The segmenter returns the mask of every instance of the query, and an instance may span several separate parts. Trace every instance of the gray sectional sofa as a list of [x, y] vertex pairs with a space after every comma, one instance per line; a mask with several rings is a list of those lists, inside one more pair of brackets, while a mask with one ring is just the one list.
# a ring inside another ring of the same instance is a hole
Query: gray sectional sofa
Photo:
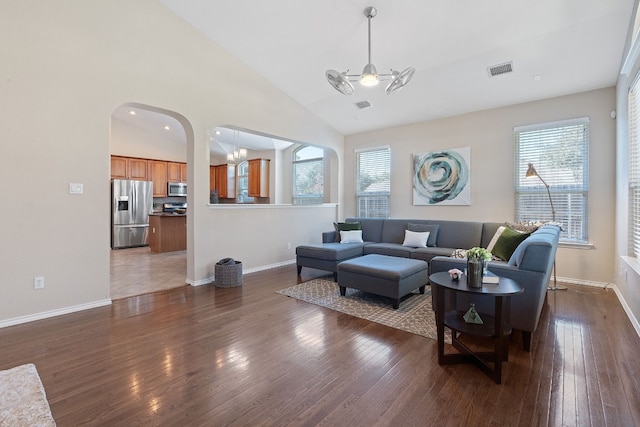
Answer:
[[[303, 267], [325, 270], [337, 274], [338, 264], [346, 260], [370, 254], [375, 254], [417, 259], [429, 262], [429, 274], [454, 268], [464, 270], [467, 260], [450, 257], [456, 249], [468, 249], [472, 247], [487, 247], [499, 227], [505, 223], [419, 219], [391, 219], [347, 218], [345, 222], [361, 223], [363, 243], [342, 243], [335, 240], [338, 234], [335, 230], [322, 233], [323, 244], [297, 246], [296, 251], [297, 269], [299, 275]], [[488, 268], [493, 274], [511, 278], [524, 287], [525, 292], [511, 298], [511, 326], [523, 332], [523, 348], [528, 351], [531, 343], [531, 335], [536, 329], [545, 300], [547, 287], [553, 267], [561, 228], [554, 225], [543, 225], [521, 242], [507, 261], [490, 261]], [[430, 246], [418, 248], [403, 246], [406, 229], [423, 231], [430, 229]], [[481, 312], [493, 312], [492, 300], [473, 301]], [[469, 307], [469, 301], [459, 297], [457, 303], [460, 309]]]

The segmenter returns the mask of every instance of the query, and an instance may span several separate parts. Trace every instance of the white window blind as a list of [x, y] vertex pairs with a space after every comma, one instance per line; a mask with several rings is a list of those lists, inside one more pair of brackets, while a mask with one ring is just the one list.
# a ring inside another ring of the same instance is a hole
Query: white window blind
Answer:
[[390, 211], [390, 147], [381, 147], [370, 149], [356, 151], [356, 185], [357, 215], [360, 217], [375, 218], [388, 218]]
[[[515, 216], [517, 221], [556, 221], [562, 226], [561, 240], [582, 243], [588, 243], [588, 201], [589, 179], [588, 175], [589, 165], [589, 118], [579, 118], [564, 121], [514, 128], [515, 144], [515, 177], [516, 199]], [[539, 176], [526, 177], [529, 164], [533, 165]], [[555, 218], [549, 198], [549, 192], [555, 209]], [[548, 192], [543, 180], [548, 186]]]
[[311, 204], [322, 204], [324, 200], [323, 178], [324, 168], [324, 150], [320, 148], [308, 146], [304, 146], [294, 150], [292, 163], [293, 171], [293, 176], [292, 203], [296, 205]]
[[628, 100], [628, 120], [629, 124], [628, 147], [628, 160], [629, 222], [629, 253], [636, 257], [640, 256], [640, 92], [639, 82], [640, 78], [636, 78], [630, 89]]

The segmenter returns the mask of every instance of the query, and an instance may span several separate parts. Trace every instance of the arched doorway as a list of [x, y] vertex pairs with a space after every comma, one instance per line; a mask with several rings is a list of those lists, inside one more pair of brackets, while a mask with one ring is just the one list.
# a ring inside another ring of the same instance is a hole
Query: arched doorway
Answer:
[[[159, 184], [158, 167], [165, 164], [185, 165], [183, 179], [188, 182], [186, 174], [188, 137], [194, 133], [185, 130], [191, 126], [184, 116], [168, 110], [136, 103], [125, 103], [115, 109], [111, 115], [110, 138], [110, 148], [111, 160], [117, 159], [136, 164], [137, 175], [124, 178], [155, 183], [156, 190], [153, 194], [152, 208], [154, 212], [162, 212], [163, 206], [168, 204], [186, 202], [186, 197], [177, 197], [166, 194], [166, 184]], [[147, 245], [136, 244], [136, 246], [110, 250], [110, 291], [111, 299], [118, 299], [186, 285], [187, 267], [187, 249], [163, 253], [153, 253]], [[112, 179], [115, 170], [112, 166]]]

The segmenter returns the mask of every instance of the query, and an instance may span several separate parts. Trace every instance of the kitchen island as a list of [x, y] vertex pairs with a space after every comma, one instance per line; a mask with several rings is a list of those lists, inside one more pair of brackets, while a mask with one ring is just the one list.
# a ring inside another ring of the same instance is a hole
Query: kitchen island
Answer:
[[149, 242], [150, 250], [155, 253], [159, 253], [175, 251], [186, 250], [186, 236], [187, 232], [186, 225], [186, 214], [166, 213], [154, 213], [149, 215]]

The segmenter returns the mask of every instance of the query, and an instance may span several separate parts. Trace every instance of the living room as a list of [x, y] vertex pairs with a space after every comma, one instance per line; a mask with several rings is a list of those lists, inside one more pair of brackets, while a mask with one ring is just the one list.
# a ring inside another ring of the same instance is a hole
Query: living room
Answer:
[[[391, 217], [428, 217], [496, 221], [514, 219], [513, 127], [580, 117], [590, 118], [589, 247], [559, 247], [557, 261], [558, 278], [577, 285], [615, 286], [630, 318], [640, 319], [640, 275], [624, 257], [628, 256], [626, 150], [626, 94], [639, 66], [636, 60], [630, 71], [603, 87], [586, 87], [581, 92], [353, 134], [344, 136], [156, 1], [144, 0], [131, 3], [67, 1], [53, 3], [9, 1], [0, 20], [3, 69], [2, 88], [5, 124], [0, 131], [3, 142], [3, 178], [20, 182], [20, 191], [12, 195], [11, 209], [4, 210], [2, 232], [5, 242], [0, 256], [5, 267], [0, 302], [0, 327], [6, 327], [60, 315], [110, 305], [109, 256], [109, 201], [104, 195], [109, 177], [109, 119], [115, 108], [131, 101], [170, 113], [179, 119], [186, 131], [189, 172], [188, 262], [186, 284], [205, 285], [210, 281], [216, 260], [230, 256], [243, 261], [248, 274], [293, 263], [295, 245], [316, 242], [333, 221], [356, 214], [353, 165], [356, 148], [392, 146]], [[284, 206], [261, 209], [212, 208], [209, 204], [207, 133], [212, 127], [228, 124], [326, 148], [337, 154], [332, 168], [328, 204], [319, 208]], [[460, 147], [471, 148], [471, 204], [467, 206], [413, 206], [411, 198], [411, 155], [419, 152]], [[627, 55], [631, 44], [631, 35], [614, 48]], [[69, 183], [83, 183], [84, 194], [69, 194]], [[33, 277], [45, 277], [44, 289], [34, 290]], [[451, 97], [461, 99], [466, 95], [451, 89]]]

